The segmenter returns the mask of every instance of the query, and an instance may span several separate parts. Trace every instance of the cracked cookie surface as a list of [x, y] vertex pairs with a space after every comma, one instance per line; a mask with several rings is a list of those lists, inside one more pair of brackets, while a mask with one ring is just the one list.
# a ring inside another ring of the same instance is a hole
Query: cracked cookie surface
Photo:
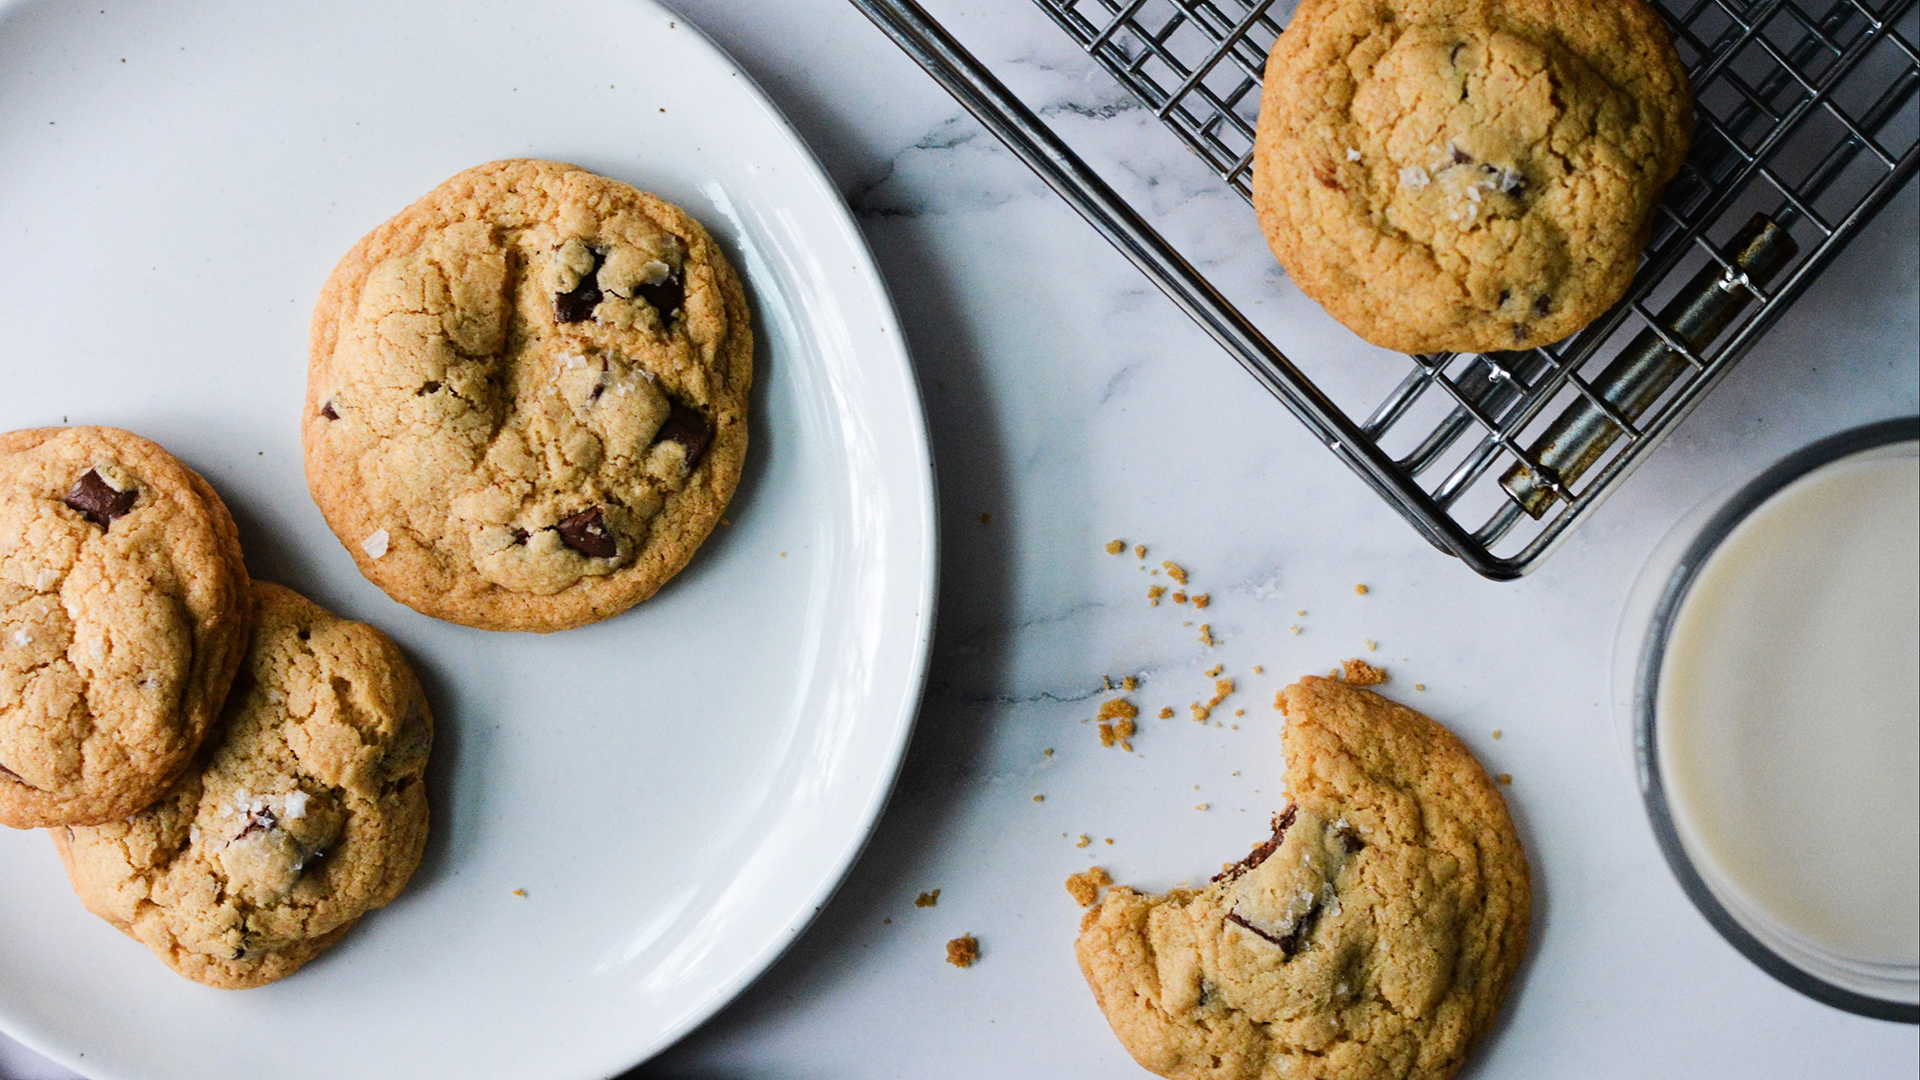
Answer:
[[1372, 344], [1408, 353], [1509, 350], [1548, 344], [1575, 332], [1611, 306], [1631, 283], [1659, 195], [1681, 166], [1691, 136], [1692, 104], [1686, 76], [1661, 17], [1641, 0], [1303, 0], [1268, 57], [1254, 151], [1254, 201], [1271, 247], [1298, 287]]
[[1504, 802], [1485, 772], [1455, 736], [1430, 719], [1362, 688], [1310, 677], [1284, 690], [1286, 777], [1293, 804], [1274, 819], [1274, 835], [1205, 886], [1152, 895], [1116, 887], [1085, 917], [1076, 950], [1083, 973], [1116, 1034], [1141, 1066], [1166, 1077], [1187, 1080], [1450, 1078], [1493, 1020], [1524, 951], [1531, 898], [1527, 865]]
[[422, 859], [429, 813], [422, 778], [432, 742], [432, 717], [420, 686], [395, 644], [373, 627], [340, 619], [285, 587], [256, 582], [258, 626], [210, 753], [155, 805], [123, 822], [50, 830], [77, 893], [90, 911], [139, 940], [181, 975], [218, 988], [247, 988], [286, 977], [334, 943], [363, 915], [397, 898]]
[[753, 346], [745, 295], [733, 270], [703, 227], [679, 209], [619, 182], [561, 163], [512, 159], [457, 174], [359, 242], [334, 270], [316, 306], [303, 430], [309, 486], [326, 519], [366, 576], [398, 600], [432, 616], [485, 629], [551, 631], [601, 620], [646, 599], [684, 566], [717, 522], [737, 483], [745, 454]]
[[151, 441], [112, 427], [26, 429], [0, 435], [0, 824], [21, 828], [118, 820], [151, 804], [186, 769], [218, 713], [245, 649], [249, 625], [246, 573], [233, 520], [206, 481]]

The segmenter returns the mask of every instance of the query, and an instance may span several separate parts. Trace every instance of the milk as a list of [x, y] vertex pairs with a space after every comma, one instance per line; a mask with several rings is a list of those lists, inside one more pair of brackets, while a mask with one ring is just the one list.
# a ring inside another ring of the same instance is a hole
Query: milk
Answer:
[[1876, 965], [1911, 966], [1920, 961], [1920, 458], [1910, 443], [1833, 462], [1786, 486], [1731, 531], [1698, 574], [1672, 623], [1656, 690], [1657, 750], [1675, 826], [1703, 877], [1736, 908], [1746, 907], [1805, 944], [1832, 955]]

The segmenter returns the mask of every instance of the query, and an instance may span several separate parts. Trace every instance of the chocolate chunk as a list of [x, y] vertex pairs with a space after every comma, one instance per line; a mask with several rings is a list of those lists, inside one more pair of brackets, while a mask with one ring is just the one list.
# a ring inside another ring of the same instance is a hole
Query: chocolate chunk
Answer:
[[1290, 947], [1286, 943], [1288, 939], [1271, 933], [1247, 920], [1236, 912], [1230, 910], [1224, 919], [1229, 922], [1242, 927], [1269, 942], [1282, 948], [1284, 955], [1290, 955]]
[[561, 519], [554, 527], [567, 547], [590, 558], [613, 558], [617, 552], [617, 540], [604, 523], [601, 509], [595, 506]]
[[1256, 925], [1233, 911], [1229, 911], [1224, 920], [1244, 928], [1279, 948], [1284, 959], [1290, 959], [1301, 950], [1303, 942], [1311, 933], [1322, 910], [1322, 903], [1317, 897], [1310, 907], [1295, 922], [1292, 928], [1283, 934], [1276, 934]]
[[1294, 821], [1297, 808], [1291, 805], [1272, 819], [1273, 834], [1270, 839], [1259, 844], [1242, 860], [1213, 877], [1211, 881], [1232, 880], [1257, 867], [1273, 854], [1281, 844], [1285, 834]]
[[1451, 162], [1454, 164], [1467, 164], [1472, 163], [1476, 160], [1470, 155], [1450, 143], [1449, 148], [1451, 156]]
[[571, 323], [589, 320], [603, 297], [596, 276], [604, 260], [604, 254], [594, 248], [592, 266], [579, 280], [571, 291], [555, 295], [555, 318], [558, 323]]
[[1550, 313], [1551, 309], [1551, 301], [1549, 296], [1543, 293], [1536, 297], [1533, 306], [1535, 313], [1540, 316], [1544, 316]]
[[649, 304], [660, 314], [663, 325], [684, 306], [684, 284], [679, 272], [674, 271], [657, 284], [641, 283], [634, 287], [634, 296]]
[[329, 420], [335, 420], [339, 419], [339, 415], [336, 410], [333, 402], [329, 399], [322, 407], [320, 411], [320, 415]]
[[416, 396], [422, 396], [440, 391], [442, 383], [436, 381], [428, 381], [421, 386], [416, 392]]
[[1357, 853], [1365, 848], [1365, 843], [1358, 834], [1356, 830], [1349, 828], [1340, 828], [1336, 833], [1344, 851], [1349, 855]]
[[111, 523], [131, 511], [138, 497], [138, 489], [130, 488], [125, 491], [116, 491], [93, 468], [81, 475], [63, 500], [65, 504], [104, 529], [110, 528]]
[[517, 546], [524, 545], [529, 538], [529, 533], [524, 529], [513, 527], [510, 530], [513, 546]]
[[235, 839], [243, 839], [256, 833], [263, 833], [277, 826], [277, 818], [271, 810], [263, 808], [257, 811], [249, 812], [246, 823]]
[[326, 852], [322, 850], [317, 850], [308, 854], [295, 865], [294, 870], [296, 874], [303, 874], [326, 856]]
[[1336, 168], [1331, 162], [1324, 161], [1315, 163], [1312, 174], [1321, 185], [1330, 189], [1344, 193], [1345, 189], [1339, 180], [1336, 172]]
[[712, 436], [712, 427], [699, 412], [674, 400], [667, 418], [655, 435], [655, 442], [670, 441], [680, 444], [685, 450], [687, 469], [692, 469], [699, 461], [710, 444]]

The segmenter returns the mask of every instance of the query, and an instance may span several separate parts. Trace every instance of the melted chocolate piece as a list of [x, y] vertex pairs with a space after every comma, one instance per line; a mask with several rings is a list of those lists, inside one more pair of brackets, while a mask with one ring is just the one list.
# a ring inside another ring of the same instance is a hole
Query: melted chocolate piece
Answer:
[[1543, 293], [1536, 298], [1533, 306], [1536, 314], [1542, 316], [1549, 314], [1551, 310], [1551, 301], [1549, 296]]
[[329, 420], [335, 420], [339, 419], [339, 415], [336, 410], [333, 402], [329, 399], [322, 407], [320, 411], [320, 415]]
[[1473, 163], [1475, 160], [1472, 156], [1463, 151], [1456, 146], [1449, 144], [1449, 149], [1451, 157], [1451, 164], [1466, 164]]
[[1275, 815], [1272, 820], [1273, 832], [1272, 837], [1258, 845], [1241, 861], [1215, 875], [1211, 880], [1216, 883], [1223, 880], [1231, 881], [1260, 865], [1279, 848], [1287, 831], [1293, 823], [1296, 815], [1296, 807], [1290, 805], [1282, 813]]
[[277, 818], [272, 811], [264, 808], [256, 812], [249, 813], [246, 824], [235, 839], [243, 839], [256, 833], [263, 833], [277, 826]]
[[529, 538], [529, 533], [525, 530], [514, 526], [510, 530], [513, 546], [520, 546], [525, 544]]
[[711, 442], [713, 431], [707, 420], [697, 410], [672, 400], [669, 415], [655, 434], [655, 442], [670, 441], [678, 443], [685, 449], [687, 467], [690, 471], [699, 461]]
[[65, 504], [105, 530], [110, 528], [111, 523], [131, 511], [138, 497], [138, 488], [130, 488], [125, 491], [116, 491], [92, 468], [80, 476], [63, 500]]
[[590, 558], [613, 558], [617, 552], [617, 540], [604, 523], [601, 509], [595, 506], [571, 515], [558, 522], [554, 527], [567, 547]]
[[554, 304], [556, 322], [571, 323], [589, 320], [603, 297], [597, 278], [597, 274], [604, 260], [604, 254], [595, 249], [593, 253], [593, 265], [569, 292], [556, 294]]
[[1343, 850], [1350, 855], [1355, 854], [1364, 849], [1366, 845], [1356, 831], [1350, 828], [1341, 828], [1336, 834], [1341, 843]]
[[640, 283], [634, 287], [634, 297], [643, 300], [651, 306], [660, 314], [663, 325], [670, 321], [671, 317], [683, 307], [685, 295], [683, 281], [677, 271], [671, 273], [662, 281], [656, 284]]
[[1281, 949], [1283, 959], [1291, 959], [1301, 948], [1304, 939], [1310, 935], [1322, 909], [1321, 902], [1317, 899], [1286, 933], [1277, 935], [1251, 922], [1233, 911], [1229, 911], [1224, 920], [1242, 927]]

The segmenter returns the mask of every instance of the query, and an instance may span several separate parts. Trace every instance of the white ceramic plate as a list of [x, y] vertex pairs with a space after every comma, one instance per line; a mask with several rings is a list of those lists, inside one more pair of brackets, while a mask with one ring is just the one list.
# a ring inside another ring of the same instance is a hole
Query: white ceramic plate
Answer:
[[[297, 976], [265, 989], [225, 993], [189, 983], [80, 907], [44, 835], [0, 834], [0, 1029], [95, 1078], [598, 1077], [620, 1073], [708, 1017], [767, 965], [808, 921], [856, 856], [885, 800], [916, 711], [932, 623], [936, 518], [923, 416], [893, 310], [844, 204], [799, 139], [725, 55], [673, 15], [643, 0], [532, 2], [156, 0], [139, 4], [0, 3], [0, 429], [71, 421], [123, 425], [158, 439], [208, 476], [234, 507], [253, 570], [389, 631], [414, 658], [441, 720], [430, 784], [436, 822], [426, 861], [406, 894]], [[686, 206], [725, 242], [749, 285], [759, 336], [752, 452], [730, 519], [682, 576], [640, 608], [595, 627], [549, 636], [483, 633], [433, 621], [391, 602], [360, 577], [306, 495], [297, 430], [311, 301], [332, 264], [360, 235], [460, 168], [508, 155], [570, 159]]]

